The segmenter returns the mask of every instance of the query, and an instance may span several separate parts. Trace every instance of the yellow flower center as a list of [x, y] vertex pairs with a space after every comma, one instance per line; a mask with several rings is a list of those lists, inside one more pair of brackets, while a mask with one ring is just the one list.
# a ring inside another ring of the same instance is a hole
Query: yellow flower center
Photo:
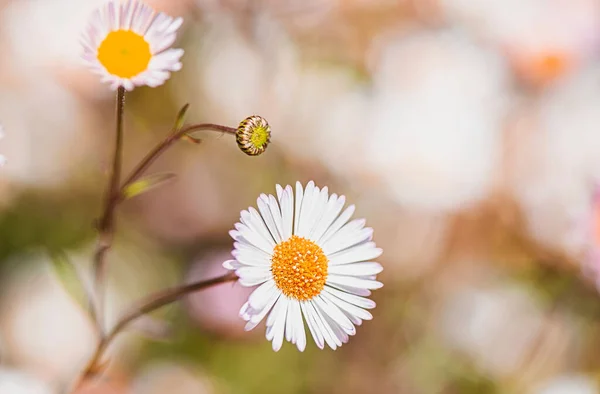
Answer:
[[314, 242], [304, 238], [294, 235], [287, 240], [276, 245], [273, 252], [271, 269], [276, 286], [287, 296], [299, 300], [308, 300], [313, 298], [319, 294], [323, 290], [327, 278], [328, 266], [328, 260], [321, 248]]
[[131, 78], [146, 70], [152, 56], [150, 46], [144, 37], [130, 30], [117, 30], [109, 33], [99, 46], [97, 56], [98, 60], [106, 69], [109, 73], [122, 78]]
[[265, 127], [261, 126], [257, 126], [253, 128], [252, 134], [250, 138], [251, 144], [258, 148], [262, 148], [267, 142], [269, 137], [268, 129]]

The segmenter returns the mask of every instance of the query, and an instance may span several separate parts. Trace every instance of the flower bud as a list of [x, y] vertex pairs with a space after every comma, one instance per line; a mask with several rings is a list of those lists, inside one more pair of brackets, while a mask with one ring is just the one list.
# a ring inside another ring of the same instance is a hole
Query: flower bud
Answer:
[[254, 115], [243, 120], [238, 126], [236, 134], [236, 140], [239, 147], [245, 154], [252, 156], [256, 156], [261, 154], [265, 151], [267, 146], [270, 142], [271, 131], [268, 122], [262, 116]]

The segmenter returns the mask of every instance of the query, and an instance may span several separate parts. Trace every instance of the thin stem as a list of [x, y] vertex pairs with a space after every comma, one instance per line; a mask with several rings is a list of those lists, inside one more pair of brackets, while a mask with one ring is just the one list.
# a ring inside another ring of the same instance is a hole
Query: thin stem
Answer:
[[188, 133], [200, 130], [212, 130], [235, 135], [237, 130], [231, 127], [209, 123], [204, 123], [200, 124], [195, 124], [184, 127], [179, 130], [172, 133], [168, 136], [146, 155], [131, 173], [124, 182], [121, 190], [137, 180], [151, 164], [169, 148], [173, 143], [181, 138]]
[[95, 375], [98, 371], [102, 361], [105, 352], [116, 336], [120, 333], [132, 322], [136, 319], [144, 315], [174, 302], [191, 293], [203, 290], [218, 284], [236, 281], [238, 278], [233, 271], [222, 276], [190, 284], [164, 290], [146, 297], [137, 302], [127, 311], [120, 317], [114, 327], [99, 342], [94, 353], [87, 364], [73, 388], [70, 392], [75, 393], [87, 379]]
[[99, 237], [94, 257], [94, 271], [95, 287], [94, 292], [96, 297], [94, 314], [98, 330], [102, 334], [104, 331], [104, 307], [106, 272], [106, 253], [111, 248], [115, 229], [114, 218], [115, 209], [119, 200], [121, 171], [122, 169], [123, 131], [123, 125], [125, 98], [125, 90], [122, 86], [117, 89], [116, 108], [116, 136], [112, 167], [108, 187], [106, 192], [104, 210], [98, 224]]

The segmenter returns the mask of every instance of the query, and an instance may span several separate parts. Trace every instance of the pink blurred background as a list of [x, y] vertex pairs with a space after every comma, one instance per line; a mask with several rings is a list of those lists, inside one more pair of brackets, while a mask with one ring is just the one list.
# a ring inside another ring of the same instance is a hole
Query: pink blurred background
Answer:
[[[139, 88], [126, 98], [125, 168], [130, 169], [168, 130], [180, 106], [190, 102], [188, 121], [235, 125], [248, 115], [259, 114], [270, 120], [273, 141], [264, 155], [250, 158], [240, 153], [231, 137], [205, 133], [201, 145], [181, 143], [159, 160], [151, 170], [177, 172], [177, 181], [126, 202], [118, 212], [119, 236], [110, 257], [109, 313], [112, 318], [131, 301], [153, 290], [219, 274], [232, 246], [227, 232], [260, 193], [274, 193], [276, 184], [313, 180], [357, 204], [357, 216], [366, 217], [383, 252], [383, 289], [375, 293], [374, 321], [366, 322], [348, 344], [336, 351], [320, 351], [313, 345], [302, 355], [291, 345], [274, 354], [261, 329], [246, 334], [237, 313], [249, 291], [228, 283], [157, 312], [152, 318], [169, 327], [167, 337], [149, 338], [134, 330], [120, 338], [113, 351], [107, 379], [85, 393], [376, 393], [439, 394], [488, 393], [589, 394], [600, 392], [600, 297], [596, 286], [600, 264], [600, 201], [596, 190], [600, 176], [600, 0], [148, 0], [159, 10], [185, 18], [177, 44], [185, 49], [183, 68], [159, 89]], [[92, 224], [100, 211], [113, 137], [113, 94], [80, 64], [78, 36], [99, 0], [1, 0], [0, 5], [0, 121], [6, 132], [0, 151], [8, 160], [0, 175], [0, 394], [51, 394], [78, 372], [95, 345], [91, 323], [53, 274], [46, 250], [65, 250], [78, 265], [89, 268], [95, 237]]]

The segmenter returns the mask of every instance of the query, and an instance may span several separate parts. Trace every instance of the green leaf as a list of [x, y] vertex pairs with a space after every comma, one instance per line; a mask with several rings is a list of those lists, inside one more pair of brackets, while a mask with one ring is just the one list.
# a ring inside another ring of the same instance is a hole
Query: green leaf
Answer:
[[123, 197], [127, 199], [131, 198], [146, 192], [159, 186], [165, 185], [167, 183], [173, 180], [176, 176], [175, 174], [171, 173], [156, 173], [143, 178], [136, 181], [126, 187], [123, 191]]
[[91, 298], [90, 299], [91, 293], [86, 286], [81, 273], [64, 252], [61, 251], [57, 252], [50, 252], [50, 256], [55, 273], [68, 294], [72, 296], [85, 310], [89, 309]]
[[180, 110], [176, 118], [174, 130], [176, 132], [180, 130], [183, 126], [185, 122], [185, 116], [187, 111], [189, 107], [189, 104], [185, 104]]

